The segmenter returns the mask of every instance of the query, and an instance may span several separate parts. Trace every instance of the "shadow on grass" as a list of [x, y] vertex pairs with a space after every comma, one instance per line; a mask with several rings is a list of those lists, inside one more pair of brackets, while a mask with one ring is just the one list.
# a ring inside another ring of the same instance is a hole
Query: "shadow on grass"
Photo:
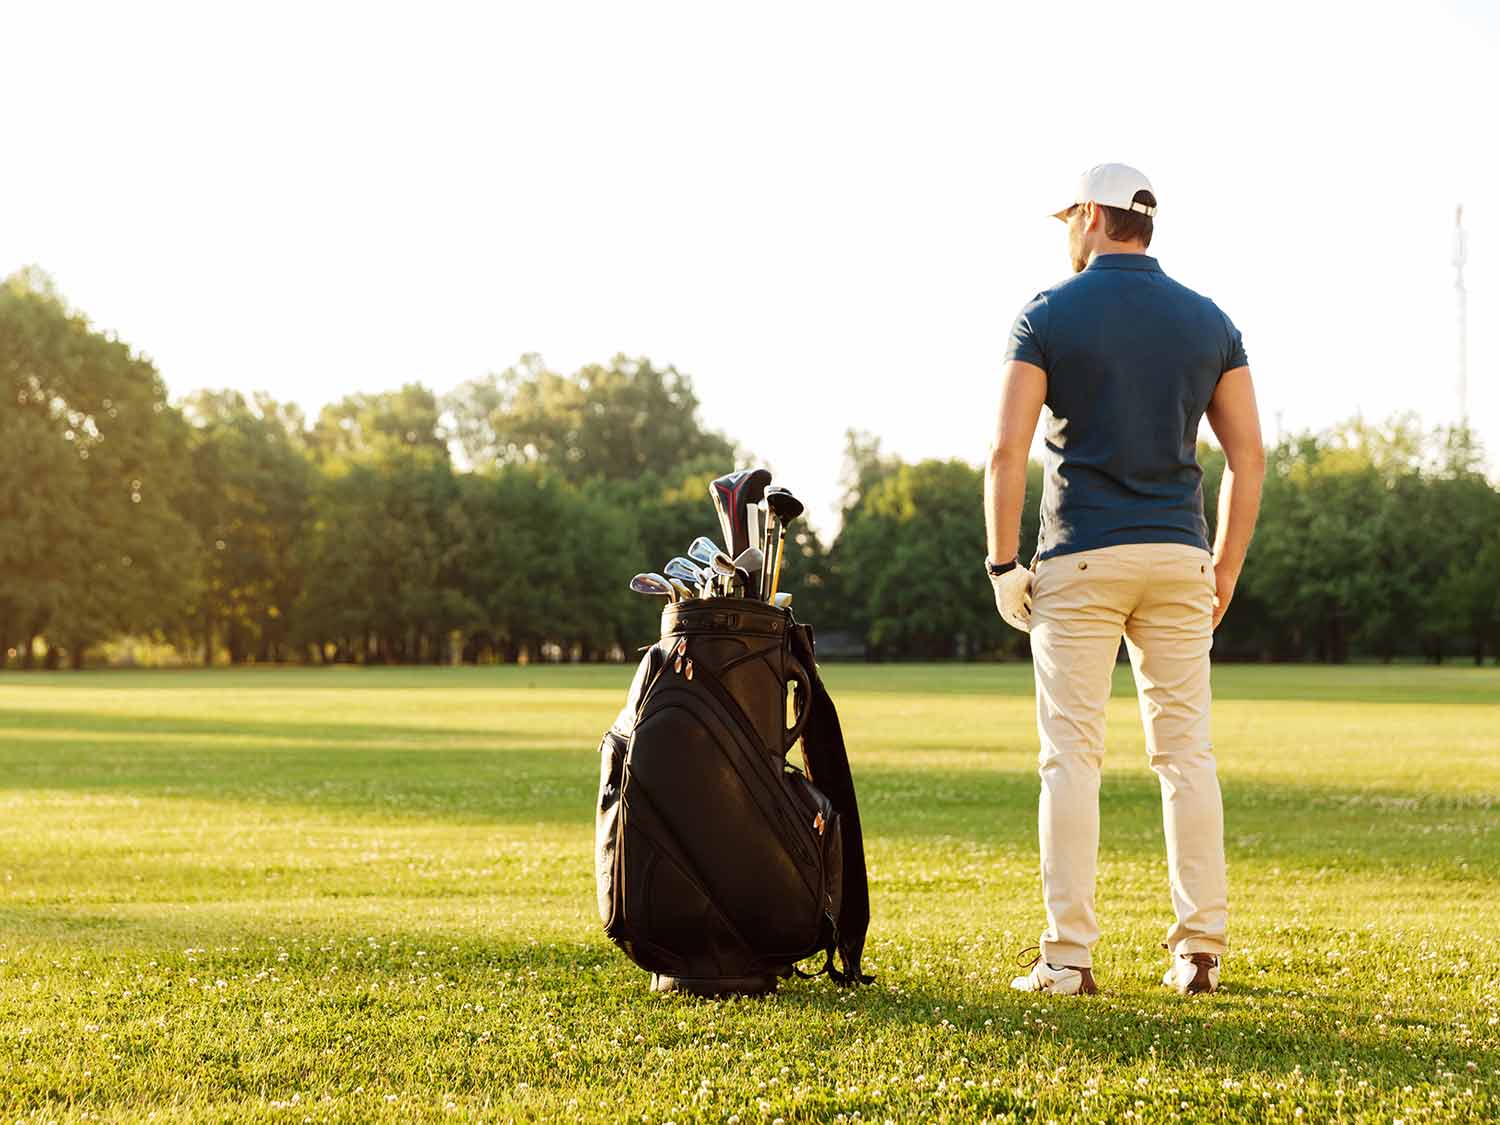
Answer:
[[[300, 667], [287, 665], [205, 669], [93, 669], [81, 672], [0, 671], [0, 689], [101, 690], [391, 691], [492, 690], [518, 691], [597, 690], [625, 693], [636, 665], [634, 659], [621, 664], [457, 667], [375, 666]], [[1486, 705], [1500, 705], [1500, 666], [1420, 665], [1217, 664], [1214, 669], [1214, 697], [1227, 700]], [[886, 664], [831, 662], [820, 665], [836, 700], [847, 694], [1030, 697], [1034, 691], [1030, 662]], [[1122, 663], [1114, 668], [1114, 696], [1127, 699], [1135, 693], [1128, 666]]]
[[458, 666], [331, 666], [265, 665], [228, 668], [94, 668], [81, 671], [0, 670], [0, 688], [95, 691], [102, 690], [215, 690], [317, 691], [464, 690], [618, 690], [623, 697], [635, 669], [634, 661], [620, 664], [573, 664]]
[[[1214, 698], [1221, 700], [1448, 705], [1452, 704], [1500, 706], [1500, 667], [1401, 665], [1261, 665], [1216, 663], [1213, 672]], [[820, 668], [836, 701], [851, 693], [1033, 697], [1034, 690], [1031, 664], [1030, 663], [879, 665], [834, 663]], [[1128, 664], [1118, 663], [1113, 671], [1112, 692], [1116, 699], [1131, 699], [1136, 693]]]
[[[290, 744], [314, 750], [326, 744], [356, 747], [375, 754], [392, 744], [422, 743], [443, 746], [458, 742], [483, 741], [498, 749], [510, 744], [534, 747], [565, 742], [565, 735], [552, 738], [539, 737], [534, 727], [536, 714], [552, 716], [569, 710], [564, 701], [531, 702], [523, 695], [504, 696], [514, 711], [526, 713], [532, 726], [509, 721], [505, 707], [497, 705], [492, 721], [480, 726], [443, 726], [358, 722], [311, 722], [303, 720], [235, 718], [199, 719], [190, 717], [92, 713], [73, 710], [0, 708], [0, 732], [22, 737], [31, 732], [48, 732], [47, 743], [91, 743], [94, 749], [110, 749], [114, 737], [123, 736], [135, 748], [144, 736], [202, 741], [201, 746], [209, 748], [213, 739], [255, 740], [277, 748]], [[617, 708], [600, 708], [598, 726], [600, 737], [615, 715]]]
[[[588, 830], [598, 778], [595, 735], [538, 743], [534, 730], [506, 729], [502, 713], [492, 728], [439, 729], [401, 724], [286, 724], [277, 720], [150, 719], [46, 710], [0, 710], [0, 728], [22, 736], [0, 749], [0, 791], [42, 790], [267, 805], [320, 812], [474, 823], [571, 825]], [[1461, 794], [1238, 781], [1225, 779], [1227, 832], [1231, 857], [1278, 858], [1302, 867], [1333, 865], [1344, 871], [1445, 863], [1460, 855], [1470, 868], [1449, 864], [1454, 878], [1482, 879], [1484, 871], [1500, 872], [1500, 798], [1487, 794]], [[919, 844], [951, 840], [979, 848], [1035, 849], [1036, 771], [1006, 755], [1006, 766], [912, 768], [856, 767], [865, 833], [874, 841]], [[1162, 854], [1159, 789], [1150, 774], [1106, 770], [1102, 798], [1104, 855], [1130, 857]], [[54, 737], [24, 741], [32, 730], [54, 732]]]
[[[997, 1033], [1064, 1043], [1092, 1061], [1128, 1066], [1156, 1063], [1186, 1069], [1239, 1074], [1252, 1070], [1278, 1078], [1298, 1071], [1304, 1076], [1335, 1080], [1345, 1068], [1382, 1072], [1382, 1085], [1430, 1082], [1434, 1066], [1462, 1073], [1471, 1061], [1489, 1073], [1500, 1066], [1500, 1048], [1427, 1041], [1415, 1051], [1411, 1037], [1390, 1033], [1374, 1019], [1367, 993], [1355, 987], [1334, 996], [1299, 996], [1296, 1013], [1268, 1009], [1255, 991], [1234, 985], [1213, 997], [1179, 998], [1159, 986], [1102, 990], [1099, 996], [1058, 998], [1012, 992], [1005, 984], [963, 997], [964, 1011], [954, 1011], [955, 997], [931, 990], [903, 991], [900, 997], [882, 995], [877, 981], [874, 998], [860, 1009], [870, 1022], [895, 1027], [907, 1034], [948, 1019], [969, 1043]], [[795, 1014], [794, 1019], [837, 1019], [849, 1006], [815, 988], [784, 989], [777, 1002]], [[1412, 1029], [1445, 1028], [1452, 1017], [1437, 1007], [1402, 1022]]]
[[[1147, 982], [1108, 987], [1098, 997], [1058, 998], [1012, 992], [1002, 980], [949, 992], [929, 986], [907, 987], [899, 976], [888, 976], [854, 993], [823, 980], [785, 982], [772, 1000], [726, 1002], [649, 993], [647, 976], [603, 939], [499, 941], [444, 927], [384, 927], [363, 917], [301, 924], [285, 917], [256, 930], [254, 920], [180, 915], [105, 917], [85, 909], [0, 907], [0, 934], [23, 922], [28, 943], [54, 943], [126, 963], [143, 958], [180, 963], [193, 950], [192, 972], [242, 981], [259, 967], [274, 964], [285, 979], [317, 976], [320, 991], [306, 1003], [320, 1008], [372, 1007], [355, 989], [366, 976], [387, 983], [393, 969], [408, 973], [416, 950], [431, 951], [421, 966], [441, 973], [462, 991], [507, 982], [517, 1026], [541, 1019], [570, 1041], [590, 1041], [601, 1020], [614, 1024], [627, 1012], [648, 1037], [640, 1052], [692, 1042], [703, 1028], [682, 1022], [695, 1012], [728, 1029], [754, 1025], [757, 1038], [803, 1042], [807, 1027], [842, 1029], [812, 1045], [831, 1067], [857, 1034], [871, 1051], [907, 1042], [923, 1054], [966, 1054], [982, 1065], [987, 1052], [1013, 1062], [1017, 1046], [1062, 1046], [1097, 1064], [1164, 1066], [1165, 1071], [1279, 1078], [1298, 1072], [1309, 1078], [1338, 1079], [1346, 1068], [1387, 1088], [1432, 1083], [1434, 1068], [1462, 1073], [1471, 1062], [1484, 1074], [1500, 1071], [1500, 1046], [1429, 1036], [1452, 1026], [1452, 1010], [1418, 996], [1379, 1021], [1367, 990], [1352, 982], [1343, 992], [1315, 994], [1231, 983], [1217, 996], [1182, 1000]], [[391, 1003], [417, 1011], [435, 1001], [420, 995], [392, 1000], [387, 992], [376, 1015], [391, 1018]], [[263, 1002], [252, 995], [236, 1001], [258, 1012]], [[46, 960], [59, 952], [42, 946], [31, 954]], [[386, 1032], [398, 1050], [406, 1032]], [[368, 954], [361, 962], [349, 959], [354, 947]], [[600, 1056], [599, 1065], [615, 1065], [619, 1059]]]

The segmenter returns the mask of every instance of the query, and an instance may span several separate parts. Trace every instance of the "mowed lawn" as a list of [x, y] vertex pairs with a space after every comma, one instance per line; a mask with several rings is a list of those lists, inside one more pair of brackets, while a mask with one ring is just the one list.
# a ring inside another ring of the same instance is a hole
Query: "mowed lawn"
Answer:
[[831, 666], [824, 671], [843, 715], [866, 827], [874, 917], [867, 954], [878, 983], [855, 991], [799, 980], [766, 1001], [709, 1002], [647, 993], [646, 976], [603, 939], [595, 914], [591, 845], [599, 737], [622, 702], [630, 668], [330, 669], [0, 675], [0, 1120], [587, 1120], [673, 1122], [1078, 1120], [1489, 1121], [1500, 1119], [1500, 669], [1218, 667], [1215, 732], [1227, 806], [1233, 945], [1220, 995], [1182, 1000], [1159, 986], [1169, 911], [1156, 782], [1147, 768], [1128, 671], [1121, 669], [1110, 714], [1100, 881], [1099, 997], [1046, 1000], [1009, 992], [1015, 957], [1041, 929], [1035, 837], [1035, 748], [1029, 666]]

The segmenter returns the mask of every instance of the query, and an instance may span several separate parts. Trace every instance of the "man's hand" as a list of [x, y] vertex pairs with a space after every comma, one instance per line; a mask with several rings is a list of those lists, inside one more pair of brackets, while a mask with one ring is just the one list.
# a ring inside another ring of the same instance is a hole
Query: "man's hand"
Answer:
[[1234, 594], [1238, 576], [1227, 565], [1216, 564], [1213, 569], [1215, 587], [1214, 606], [1212, 618], [1212, 629], [1216, 630], [1229, 606]]
[[1212, 625], [1216, 629], [1231, 602], [1257, 517], [1265, 468], [1265, 457], [1259, 426], [1259, 417], [1249, 367], [1239, 367], [1223, 374], [1205, 415], [1225, 452], [1226, 465], [1220, 486], [1216, 540], [1211, 553], [1214, 566], [1215, 597]]
[[1030, 591], [1033, 575], [1029, 569], [1017, 565], [1002, 575], [991, 577], [997, 608], [1002, 618], [1015, 629], [1026, 633], [1030, 631], [1032, 602]]

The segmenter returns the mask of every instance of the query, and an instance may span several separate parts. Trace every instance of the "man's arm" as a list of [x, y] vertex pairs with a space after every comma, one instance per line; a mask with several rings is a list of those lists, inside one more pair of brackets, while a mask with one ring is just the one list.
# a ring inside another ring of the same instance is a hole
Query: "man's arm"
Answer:
[[1047, 376], [1041, 367], [1013, 359], [1005, 366], [995, 440], [991, 446], [985, 477], [985, 504], [988, 558], [995, 563], [1007, 562], [1018, 555], [1020, 519], [1025, 497], [1026, 469], [1030, 446], [1047, 392]]
[[1233, 597], [1257, 519], [1266, 462], [1250, 368], [1243, 366], [1224, 372], [1205, 415], [1226, 456], [1226, 467], [1220, 487], [1213, 561], [1217, 591], [1212, 625], [1216, 629]]

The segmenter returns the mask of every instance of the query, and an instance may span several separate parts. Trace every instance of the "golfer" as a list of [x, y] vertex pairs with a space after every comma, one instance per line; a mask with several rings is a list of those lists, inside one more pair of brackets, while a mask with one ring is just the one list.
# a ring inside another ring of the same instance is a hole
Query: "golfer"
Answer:
[[[1165, 934], [1170, 963], [1163, 982], [1183, 994], [1214, 991], [1227, 941], [1227, 894], [1222, 803], [1210, 733], [1210, 653], [1212, 634], [1231, 602], [1258, 512], [1264, 464], [1256, 401], [1240, 333], [1213, 302], [1171, 279], [1148, 254], [1158, 202], [1145, 175], [1128, 165], [1104, 164], [1083, 173], [1072, 204], [1054, 216], [1066, 222], [1073, 276], [1036, 296], [1016, 318], [1007, 349], [997, 429], [986, 472], [987, 565], [1001, 617], [1031, 637], [1040, 742], [1039, 836], [1046, 925], [1031, 972], [1013, 982], [1015, 989], [1064, 995], [1095, 993], [1091, 954], [1100, 935], [1095, 906], [1100, 774], [1112, 671], [1123, 635], [1134, 674], [1150, 764], [1160, 783], [1174, 922]], [[1039, 545], [1030, 568], [1016, 557], [1028, 452], [1043, 405], [1047, 410]], [[1215, 542], [1209, 550], [1196, 450], [1200, 420], [1206, 416], [1226, 455]]]

